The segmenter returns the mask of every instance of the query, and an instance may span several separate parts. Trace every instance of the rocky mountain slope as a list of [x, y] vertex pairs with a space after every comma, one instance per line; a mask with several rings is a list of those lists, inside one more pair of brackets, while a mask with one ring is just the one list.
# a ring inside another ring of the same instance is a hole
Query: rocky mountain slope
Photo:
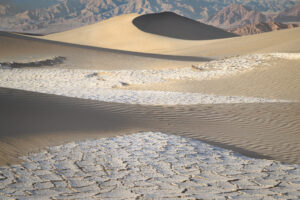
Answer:
[[[80, 0], [0, 0], [0, 15], [2, 15], [0, 19], [0, 30], [13, 31], [18, 31], [38, 33], [45, 32], [45, 33], [62, 31], [89, 24], [119, 15], [130, 13], [141, 13], [139, 14], [167, 11], [171, 11], [189, 18], [206, 22], [209, 16], [213, 15], [227, 6], [231, 4], [238, 3], [253, 9], [258, 12], [263, 12], [272, 13], [282, 11], [290, 8], [296, 5], [300, 0], [221, 0], [172, 0], [174, 1], [165, 0]], [[7, 9], [9, 7], [14, 9]]]
[[280, 22], [300, 22], [300, 3], [290, 9], [288, 9], [285, 11], [276, 16], [274, 20]]
[[257, 34], [261, 33], [268, 32], [285, 29], [291, 28], [300, 27], [300, 24], [286, 24], [278, 22], [261, 22], [259, 23], [242, 26], [237, 28], [227, 30], [232, 33], [234, 33], [240, 35], [246, 35]]
[[270, 21], [270, 18], [263, 14], [242, 5], [236, 4], [232, 4], [224, 8], [214, 15], [208, 18], [207, 23], [217, 27], [224, 28], [232, 28], [241, 26], [249, 24], [253, 24], [261, 22], [265, 22]]

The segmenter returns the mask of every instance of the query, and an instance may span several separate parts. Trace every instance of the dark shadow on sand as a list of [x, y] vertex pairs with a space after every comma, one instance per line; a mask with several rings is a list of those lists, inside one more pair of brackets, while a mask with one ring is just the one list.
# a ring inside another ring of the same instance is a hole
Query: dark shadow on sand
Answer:
[[133, 24], [142, 31], [149, 33], [168, 37], [173, 38], [187, 40], [206, 40], [219, 39], [224, 38], [237, 37], [238, 35], [229, 32], [197, 21], [181, 16], [172, 12], [163, 12], [161, 13], [146, 14], [137, 17], [133, 20]]
[[[210, 139], [210, 134], [218, 134], [226, 140], [233, 130], [237, 135], [244, 132], [247, 134], [258, 133], [264, 134], [268, 129], [262, 121], [249, 121], [247, 118], [239, 121], [234, 118], [244, 118], [243, 113], [244, 111], [253, 109], [264, 110], [265, 115], [277, 115], [277, 113], [273, 113], [273, 109], [282, 105], [282, 109], [288, 108], [289, 104], [282, 103], [266, 104], [208, 105], [180, 106], [150, 106], [110, 103], [38, 93], [12, 89], [0, 88], [0, 143], [10, 141], [10, 138], [20, 138], [38, 135], [46, 135], [49, 133], [80, 132], [83, 134], [96, 131], [100, 134], [106, 131], [123, 131], [129, 133], [133, 130], [144, 131], [157, 131], [165, 133], [170, 133], [201, 140], [210, 144], [233, 150], [247, 156], [258, 158], [273, 158], [272, 156], [262, 155], [256, 152], [227, 143], [222, 142]], [[290, 110], [295, 114], [293, 110], [299, 108], [299, 104], [291, 104]], [[278, 157], [284, 162], [289, 162], [288, 158], [284, 158]], [[283, 118], [283, 123], [284, 125], [287, 119]], [[299, 163], [299, 159], [291, 162]], [[278, 123], [279, 130], [282, 124]], [[258, 112], [258, 116], [262, 116]]]

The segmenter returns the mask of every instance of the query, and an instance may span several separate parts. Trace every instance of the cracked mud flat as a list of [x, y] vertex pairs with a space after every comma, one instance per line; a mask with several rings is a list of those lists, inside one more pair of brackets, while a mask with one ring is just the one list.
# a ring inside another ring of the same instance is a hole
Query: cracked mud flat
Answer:
[[144, 199], [157, 199], [161, 198], [178, 199], [300, 199], [300, 166], [282, 164], [276, 161], [249, 158], [236, 154], [231, 151], [209, 145], [196, 140], [154, 132], [145, 132], [131, 135], [73, 143], [48, 148], [46, 151], [24, 157], [25, 162], [20, 165], [16, 165], [0, 167], [0, 199], [133, 199], [137, 198]]

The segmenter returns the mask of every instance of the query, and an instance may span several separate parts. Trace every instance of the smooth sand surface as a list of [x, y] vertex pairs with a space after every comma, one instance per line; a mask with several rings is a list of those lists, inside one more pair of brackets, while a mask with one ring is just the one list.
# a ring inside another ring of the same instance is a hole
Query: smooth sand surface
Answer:
[[300, 40], [299, 36], [300, 32], [300, 28], [294, 28], [296, 29], [283, 30], [254, 35], [224, 39], [214, 40], [204, 45], [199, 45], [195, 47], [185, 48], [167, 52], [170, 54], [185, 55], [197, 55], [217, 57], [223, 57], [235, 55], [243, 55], [255, 53], [274, 53], [278, 52], [289, 53], [300, 52]]
[[203, 105], [185, 106], [147, 106], [110, 103], [72, 98], [1, 88], [0, 109], [1, 132], [0, 139], [0, 164], [14, 163], [19, 156], [29, 152], [34, 151], [49, 145], [60, 144], [68, 141], [81, 140], [85, 138], [93, 138], [144, 131], [158, 131], [190, 137], [237, 151], [248, 156], [270, 158], [285, 162], [300, 164], [300, 137], [299, 133], [300, 127], [300, 103], [276, 103]]
[[115, 17], [90, 25], [67, 31], [59, 33], [50, 34], [45, 36], [38, 37], [44, 39], [51, 40], [84, 45], [101, 47], [125, 50], [130, 51], [140, 52], [157, 53], [161, 53], [170, 50], [178, 49], [180, 47], [189, 46], [194, 44], [194, 41], [189, 41], [171, 38], [144, 32], [137, 28], [133, 23], [134, 19], [140, 15], [137, 14], [128, 14]]
[[58, 56], [61, 56], [66, 58], [63, 64], [53, 67], [66, 68], [95, 69], [141, 69], [153, 68], [176, 67], [190, 66], [193, 64], [209, 60], [206, 58], [187, 56], [173, 56], [153, 54], [138, 53], [132, 52], [109, 49], [68, 44], [42, 40], [14, 34], [2, 32], [0, 32], [0, 62], [33, 62], [37, 60], [43, 60]]
[[162, 83], [139, 85], [133, 85], [126, 87], [126, 89], [145, 90], [171, 91], [178, 92], [188, 92], [212, 94], [234, 96], [248, 96], [273, 99], [283, 99], [295, 101], [300, 101], [300, 60], [292, 60], [276, 59], [270, 61], [266, 64], [256, 67], [254, 70], [236, 75], [226, 76], [210, 80], [197, 81], [195, 80], [182, 80], [184, 81], [176, 80], [170, 80]]
[[[47, 35], [48, 36], [38, 37], [45, 39], [85, 45], [125, 50], [129, 51], [140, 52], [165, 54], [187, 56], [201, 56], [222, 57], [261, 52], [259, 53], [280, 52], [300, 52], [300, 28], [291, 29], [241, 37], [225, 38], [228, 36], [223, 33], [223, 39], [205, 40], [186, 40], [167, 37], [159, 35], [159, 29], [157, 26], [153, 26], [148, 32], [158, 33], [158, 34], [147, 33], [139, 29], [133, 24], [133, 20], [140, 16], [136, 14], [129, 14], [112, 18], [98, 23], [64, 32]], [[146, 26], [147, 19], [139, 24]], [[217, 33], [213, 32], [206, 34], [207, 38], [209, 34], [213, 35]], [[218, 32], [218, 35], [221, 39], [222, 33]], [[159, 17], [154, 20], [160, 21]], [[181, 29], [179, 22], [178, 29]]]

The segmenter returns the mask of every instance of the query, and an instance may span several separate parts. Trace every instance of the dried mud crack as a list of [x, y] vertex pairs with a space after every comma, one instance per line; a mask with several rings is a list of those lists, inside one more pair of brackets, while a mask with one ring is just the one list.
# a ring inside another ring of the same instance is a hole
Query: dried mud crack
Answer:
[[250, 158], [235, 154], [231, 151], [209, 145], [199, 141], [178, 136], [164, 134], [156, 132], [145, 132], [136, 134], [111, 138], [106, 138], [73, 143], [48, 148], [46, 151], [29, 155], [23, 158], [25, 162], [20, 165], [16, 165], [0, 167], [0, 199], [123, 199], [159, 199], [163, 198], [176, 199], [287, 199], [298, 199], [300, 195], [300, 167], [296, 165], [287, 165], [276, 161]]

